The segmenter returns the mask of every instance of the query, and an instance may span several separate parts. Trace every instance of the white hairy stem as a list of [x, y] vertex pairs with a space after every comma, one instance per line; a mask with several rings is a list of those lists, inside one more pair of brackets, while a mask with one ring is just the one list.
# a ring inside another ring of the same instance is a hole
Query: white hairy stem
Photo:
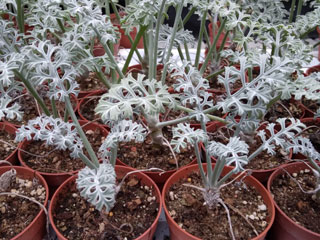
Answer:
[[225, 204], [222, 199], [218, 199], [219, 203], [225, 208], [227, 215], [230, 229], [230, 233], [231, 233], [232, 240], [235, 240], [235, 237], [233, 232], [231, 219], [229, 210], [227, 206]]

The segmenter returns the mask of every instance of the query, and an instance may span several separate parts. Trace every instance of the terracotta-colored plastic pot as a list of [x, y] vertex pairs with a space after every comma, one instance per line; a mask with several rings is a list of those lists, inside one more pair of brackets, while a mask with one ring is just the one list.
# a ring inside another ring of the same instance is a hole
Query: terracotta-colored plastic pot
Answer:
[[[13, 125], [7, 122], [0, 122], [0, 131], [5, 131], [9, 133], [10, 134], [15, 135], [15, 134], [17, 130]], [[16, 165], [17, 163], [18, 158], [17, 157], [17, 147], [16, 149], [12, 151], [12, 152], [9, 156], [2, 160], [4, 160], [9, 162], [13, 165]], [[0, 166], [3, 166], [7, 164], [5, 164], [0, 164]], [[3, 144], [2, 142], [1, 144]]]
[[318, 65], [316, 65], [311, 67], [307, 69], [306, 74], [308, 77], [311, 73], [315, 73], [320, 72], [320, 64]]
[[[46, 231], [46, 216], [43, 209], [41, 209], [38, 214], [28, 226], [21, 232], [18, 235], [11, 239], [12, 240], [42, 240]], [[38, 179], [41, 184], [42, 185], [43, 185], [46, 191], [46, 197], [43, 205], [47, 207], [49, 192], [48, 186], [47, 184], [43, 177], [38, 173], [28, 168], [17, 166], [12, 167], [10, 166], [2, 166], [4, 167], [0, 167], [0, 174], [1, 176], [4, 172], [8, 171], [13, 168], [16, 170], [18, 177], [26, 179], [31, 180], [34, 178]]]
[[[93, 52], [94, 57], [102, 56], [105, 55], [105, 51], [101, 43], [98, 43], [94, 45]], [[116, 56], [117, 56], [119, 52], [120, 42], [122, 40], [120, 40], [115, 44], [113, 46], [113, 55]]]
[[[320, 234], [311, 231], [299, 225], [289, 218], [280, 208], [274, 200], [276, 211], [276, 216], [275, 221], [270, 231], [270, 239], [275, 240], [320, 240]], [[302, 162], [298, 162], [294, 163], [288, 164], [283, 167], [287, 172], [291, 174], [308, 168], [307, 165]], [[283, 169], [279, 169], [273, 173], [270, 177], [267, 185], [268, 191], [272, 193], [271, 188], [273, 182], [279, 175], [286, 174]]]
[[[162, 198], [164, 209], [170, 232], [170, 240], [199, 240], [201, 239], [192, 235], [185, 230], [184, 230], [174, 221], [170, 215], [167, 207], [165, 202], [166, 196], [169, 191], [171, 186], [176, 183], [181, 179], [186, 178], [191, 174], [189, 173], [195, 172], [199, 170], [198, 164], [194, 164], [196, 165], [187, 166], [179, 170], [170, 177], [165, 184], [162, 193]], [[253, 177], [247, 176], [242, 180], [247, 184], [255, 188], [257, 192], [261, 195], [263, 200], [267, 207], [269, 216], [268, 220], [268, 224], [265, 230], [256, 237], [252, 239], [257, 240], [263, 240], [271, 227], [273, 223], [275, 216], [275, 211], [273, 202], [272, 197], [260, 182]], [[229, 172], [232, 168], [226, 166], [221, 174], [224, 175]], [[204, 170], [206, 171], [208, 165], [204, 164], [203, 165]]]
[[[117, 26], [121, 35], [120, 42], [120, 46], [124, 48], [131, 48], [131, 43], [127, 35], [125, 34], [125, 30], [122, 28], [121, 27], [120, 23], [117, 22], [116, 16], [113, 12], [113, 14], [110, 14], [110, 19], [114, 26]], [[137, 30], [138, 29], [134, 28], [133, 29], [130, 33], [130, 35], [133, 41], [134, 41], [135, 38], [137, 34]], [[137, 48], [144, 48], [143, 42], [143, 38], [141, 38], [137, 46]], [[120, 16], [122, 17], [126, 14], [123, 12], [119, 12]]]
[[[83, 116], [82, 111], [82, 109], [90, 107], [90, 108], [94, 108], [95, 106], [92, 105], [91, 100], [96, 97], [100, 97], [102, 94], [106, 93], [106, 90], [95, 90], [97, 91], [92, 91], [83, 98], [78, 102], [77, 111], [78, 114], [80, 118], [81, 119], [85, 121], [93, 121], [91, 119], [87, 119]], [[109, 130], [109, 128], [108, 126], [103, 124], [97, 123], [98, 124]]]
[[[158, 221], [161, 213], [162, 205], [161, 195], [159, 190], [155, 183], [147, 176], [143, 172], [139, 172], [132, 174], [140, 179], [141, 179], [141, 183], [147, 186], [153, 186], [153, 194], [155, 195], [159, 210], [157, 215], [154, 221], [149, 229], [145, 231], [142, 235], [135, 239], [138, 240], [152, 240], [157, 227]], [[66, 238], [60, 233], [55, 225], [53, 212], [57, 204], [58, 198], [63, 197], [63, 191], [67, 191], [67, 190], [71, 184], [75, 184], [76, 176], [74, 176], [66, 181], [58, 188], [53, 197], [49, 209], [49, 218], [53, 228], [57, 235], [59, 240], [66, 240]], [[122, 178], [127, 173], [136, 170], [130, 167], [120, 166], [115, 166], [117, 177]]]
[[[36, 171], [41, 175], [42, 175], [46, 181], [49, 187], [50, 198], [51, 197], [57, 188], [67, 179], [76, 174], [80, 170], [76, 170], [76, 171], [56, 173], [52, 173], [42, 172]], [[85, 125], [83, 128], [84, 131], [98, 129], [96, 128], [100, 128], [104, 136], [107, 136], [108, 132], [108, 131], [99, 125], [95, 123], [90, 123], [86, 121], [82, 120], [79, 120], [80, 126]], [[26, 149], [27, 151], [27, 146], [33, 142], [25, 140], [19, 144], [18, 157], [19, 161], [21, 165], [27, 168], [31, 169], [25, 162], [23, 158], [23, 152], [19, 149]], [[81, 161], [80, 158], [79, 161]]]

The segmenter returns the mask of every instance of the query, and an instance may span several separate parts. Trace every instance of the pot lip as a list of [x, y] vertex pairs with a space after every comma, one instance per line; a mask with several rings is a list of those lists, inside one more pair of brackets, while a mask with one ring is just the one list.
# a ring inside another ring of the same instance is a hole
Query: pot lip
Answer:
[[[0, 128], [2, 128], [1, 131], [5, 131], [9, 133], [10, 134], [12, 134], [5, 129], [8, 128], [16, 133], [17, 129], [14, 125], [9, 122], [5, 122], [7, 121], [3, 122], [0, 122]], [[7, 157], [3, 160], [8, 161], [8, 159], [10, 159], [17, 153], [18, 149], [18, 144], [15, 149], [16, 150], [11, 151], [13, 152], [7, 156]], [[15, 136], [15, 133], [14, 134]]]
[[[156, 217], [154, 221], [150, 227], [141, 235], [137, 238], [135, 239], [137, 240], [141, 239], [144, 237], [148, 234], [149, 234], [150, 229], [154, 228], [158, 223], [161, 213], [163, 206], [163, 204], [161, 194], [159, 189], [154, 181], [148, 176], [142, 172], [138, 172], [138, 173], [134, 173], [134, 175], [137, 174], [139, 177], [147, 179], [152, 185], [154, 189], [155, 193], [156, 196], [159, 201], [158, 212]], [[59, 239], [66, 240], [66, 239], [60, 232], [56, 227], [53, 219], [52, 208], [52, 204], [50, 204], [48, 212], [50, 221], [54, 230], [59, 237]], [[62, 188], [70, 182], [75, 180], [77, 176], [78, 175], [74, 175], [66, 180], [63, 184], [61, 184], [52, 197], [51, 201], [52, 201], [57, 198], [58, 193], [60, 192]], [[118, 165], [115, 165], [115, 167], [116, 171], [121, 169], [123, 170], [134, 171], [135, 169], [130, 167]]]
[[[55, 173], [50, 173], [39, 171], [33, 169], [29, 166], [27, 165], [22, 156], [22, 151], [19, 149], [23, 149], [23, 146], [27, 144], [27, 145], [31, 143], [34, 140], [26, 140], [26, 139], [24, 140], [18, 144], [18, 159], [22, 166], [26, 168], [30, 169], [37, 172], [41, 175], [46, 177], [59, 176], [67, 176], [65, 175], [72, 176], [76, 174], [77, 174], [80, 169], [72, 171], [67, 172]], [[88, 123], [88, 125], [92, 125], [96, 127], [98, 127], [102, 130], [107, 134], [108, 134], [108, 131], [100, 125], [96, 123], [87, 121], [88, 120], [78, 120], [80, 124], [80, 125]]]
[[[16, 169], [17, 170], [26, 171], [30, 173], [31, 176], [32, 174], [37, 177], [40, 181], [41, 185], [43, 185], [46, 191], [46, 196], [43, 204], [46, 208], [48, 204], [49, 194], [49, 188], [43, 176], [40, 175], [37, 171], [21, 166], [0, 166], [0, 169], [7, 168], [8, 170], [12, 168]], [[12, 238], [12, 240], [14, 240], [18, 239], [29, 229], [30, 229], [41, 216], [41, 214], [45, 214], [43, 208], [40, 207], [40, 211], [39, 212], [34, 218], [30, 224], [25, 228], [23, 229], [24, 230]], [[47, 217], [46, 220], [47, 222]]]
[[[260, 233], [257, 237], [250, 239], [252, 240], [256, 240], [261, 239], [258, 237], [260, 237], [267, 234], [267, 233], [270, 229], [274, 221], [275, 217], [275, 209], [272, 197], [271, 195], [258, 180], [251, 176], [247, 176], [246, 178], [248, 178], [256, 184], [259, 188], [264, 190], [266, 194], [271, 205], [269, 205], [264, 201], [270, 211], [271, 215], [267, 226], [264, 230], [264, 231]], [[166, 217], [167, 218], [169, 218], [176, 228], [180, 228], [181, 229], [179, 225], [172, 219], [166, 206], [165, 199], [166, 193], [168, 192], [169, 188], [172, 184], [171, 183], [172, 179], [175, 175], [185, 171], [190, 171], [197, 170], [198, 168], [198, 164], [195, 164], [190, 166], [179, 169], [178, 171], [171, 176], [169, 178], [166, 182], [163, 188], [162, 193], [162, 198], [163, 206]], [[196, 240], [200, 240], [202, 239], [198, 238], [191, 234], [186, 231], [183, 232], [189, 237], [191, 237]], [[207, 165], [207, 163], [202, 163], [203, 167]], [[214, 163], [211, 164], [214, 165]], [[256, 186], [255, 189], [257, 188]]]
[[[315, 72], [319, 72], [320, 70], [320, 64], [316, 65], [315, 65], [308, 68], [305, 73], [306, 73], [307, 77], [308, 76], [312, 73]], [[318, 32], [320, 33], [320, 29]], [[318, 29], [320, 28], [319, 26]]]
[[[84, 92], [88, 93], [83, 97], [78, 102], [76, 110], [78, 113], [80, 118], [82, 118], [79, 120], [82, 120], [90, 122], [90, 121], [83, 116], [80, 110], [80, 108], [83, 104], [85, 101], [90, 100], [89, 98], [93, 96], [97, 96], [100, 97], [105, 93], [107, 92], [107, 89], [96, 89], [98, 90], [86, 91]], [[96, 124], [101, 125], [101, 124], [96, 123]], [[94, 123], [93, 121], [92, 123]]]
[[[280, 212], [283, 217], [292, 224], [299, 229], [315, 236], [320, 237], [320, 233], [316, 233], [296, 223], [283, 212], [278, 205], [274, 199], [275, 198], [272, 198], [276, 209]], [[268, 180], [267, 185], [267, 189], [270, 194], [271, 194], [271, 186], [273, 181], [277, 176], [281, 174], [282, 168], [279, 168], [279, 169], [272, 173]], [[283, 165], [283, 168], [286, 168], [297, 165], [298, 169], [300, 169], [300, 167], [304, 167], [307, 168], [308, 166], [302, 162], [294, 162], [292, 163], [291, 163]]]

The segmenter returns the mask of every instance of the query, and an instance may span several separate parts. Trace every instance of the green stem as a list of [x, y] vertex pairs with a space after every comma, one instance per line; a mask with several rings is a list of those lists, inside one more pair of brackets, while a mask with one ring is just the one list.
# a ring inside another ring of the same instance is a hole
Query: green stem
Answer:
[[227, 180], [234, 174], [234, 170], [232, 170], [229, 172], [223, 177], [218, 181], [217, 186], [219, 187]]
[[182, 46], [178, 46], [178, 51], [181, 61], [184, 61], [184, 57], [181, 47]]
[[17, 18], [19, 30], [21, 34], [24, 34], [25, 29], [24, 26], [24, 9], [22, 3], [22, 1], [20, 0], [16, 0], [17, 10]]
[[51, 115], [50, 112], [46, 106], [43, 100], [39, 95], [35, 89], [29, 81], [25, 79], [21, 73], [16, 70], [13, 70], [15, 74], [15, 76], [21, 80], [24, 84], [25, 86], [31, 94], [34, 97], [41, 108], [46, 115], [49, 116]]
[[[150, 81], [154, 78], [155, 78], [156, 72], [156, 63], [154, 64], [154, 58], [156, 58], [153, 51], [150, 50], [148, 54], [149, 58], [148, 57], [149, 62], [149, 66], [148, 77]], [[148, 47], [151, 49], [155, 49], [154, 43], [154, 39], [153, 32], [154, 31], [149, 31], [148, 36]], [[153, 29], [153, 21], [150, 21], [149, 26], [149, 28], [150, 30]], [[157, 62], [156, 60], [155, 61], [156, 62]]]
[[223, 20], [218, 31], [217, 35], [216, 35], [213, 43], [210, 49], [209, 50], [209, 51], [204, 63], [203, 64], [200, 70], [200, 73], [202, 76], [208, 64], [210, 59], [213, 52], [216, 47], [218, 40], [224, 29], [224, 27], [226, 23], [226, 19], [223, 19]]
[[58, 114], [57, 107], [56, 109], [56, 104], [54, 99], [51, 99], [51, 104], [54, 118], [58, 118], [59, 115]]
[[221, 46], [220, 46], [218, 51], [219, 53], [224, 49], [225, 45], [226, 42], [230, 32], [228, 29], [225, 33], [224, 38], [223, 38]]
[[302, 7], [304, 0], [299, 0], [298, 2], [297, 15], [297, 16], [301, 15]]
[[117, 141], [115, 144], [116, 145], [115, 147], [111, 149], [111, 155], [110, 162], [113, 167], [115, 166], [116, 162], [117, 155], [118, 149], [118, 145], [119, 145]]
[[93, 29], [98, 37], [100, 42], [104, 49], [107, 54], [108, 57], [115, 68], [115, 69], [118, 73], [120, 77], [120, 79], [119, 80], [123, 78], [124, 78], [124, 74], [121, 71], [117, 64], [117, 61], [115, 59], [113, 54], [108, 45], [104, 44], [101, 40], [101, 36], [100, 34], [94, 26]]
[[214, 167], [212, 175], [212, 179], [209, 180], [211, 185], [209, 186], [212, 187], [217, 187], [218, 181], [219, 178], [222, 172], [225, 165], [225, 161], [226, 162], [224, 159], [220, 159], [219, 156]]
[[67, 122], [69, 119], [69, 114], [68, 109], [65, 109], [64, 116], [64, 122]]
[[187, 44], [188, 43], [184, 42], [184, 47], [187, 61], [190, 62], [191, 62], [191, 59]]
[[[211, 158], [208, 151], [205, 151], [205, 155], [207, 166], [207, 173], [208, 179], [212, 179], [213, 172]], [[207, 134], [206, 124], [204, 122], [202, 118], [201, 121], [201, 127], [203, 131]], [[208, 140], [205, 140], [203, 143], [205, 147], [206, 150], [208, 145]]]
[[[134, 49], [134, 50], [138, 58], [140, 63], [142, 63], [144, 61], [143, 58], [137, 48]], [[131, 36], [129, 35], [127, 35], [128, 38], [130, 42], [131, 46], [133, 46], [133, 42], [134, 42]]]
[[294, 14], [296, 0], [290, 0], [292, 1], [291, 4], [290, 12], [289, 19], [289, 23], [292, 23]]
[[193, 7], [184, 18], [183, 21], [183, 26], [187, 25], [186, 24], [189, 20], [196, 10], [196, 9], [197, 8]]
[[105, 12], [107, 16], [110, 16], [110, 8], [109, 3], [110, 5], [109, 0], [106, 0], [105, 8]]
[[178, 29], [179, 24], [183, 7], [184, 0], [181, 0], [180, 5], [179, 3], [177, 11], [176, 13], [175, 20], [173, 28], [172, 36], [171, 36], [168, 49], [166, 54], [166, 58], [164, 62], [164, 68], [162, 73], [161, 80], [162, 84], [165, 84], [166, 74], [167, 74], [168, 64], [170, 57], [171, 52], [173, 47], [175, 36]]
[[80, 158], [84, 163], [86, 165], [90, 168], [92, 169], [96, 169], [98, 167], [96, 166], [89, 160], [87, 156], [86, 157], [83, 153], [79, 153], [79, 156]]
[[196, 54], [194, 66], [195, 66], [197, 70], [198, 69], [200, 56], [201, 50], [202, 41], [204, 32], [205, 26], [207, 15], [207, 11], [205, 11], [201, 20], [200, 30], [198, 38], [198, 42]]
[[302, 34], [301, 34], [299, 38], [302, 39], [304, 39], [310, 32], [314, 31], [316, 27], [314, 27], [307, 30], [307, 31]]
[[64, 98], [66, 99], [65, 100], [66, 106], [69, 112], [73, 122], [82, 141], [84, 146], [85, 147], [94, 166], [97, 168], [99, 167], [99, 162], [97, 157], [95, 154], [93, 149], [84, 132], [78, 121], [78, 120], [73, 110], [71, 102], [69, 96]]
[[65, 33], [65, 31], [66, 33], [65, 28], [61, 20], [62, 19], [57, 19], [58, 24], [62, 32]]
[[105, 75], [100, 71], [96, 71], [96, 74], [97, 76], [104, 85], [109, 89], [111, 88], [111, 84], [110, 83], [107, 79]]
[[137, 47], [138, 44], [140, 40], [147, 28], [147, 26], [142, 26], [137, 34], [135, 39], [133, 43], [129, 53], [127, 57], [126, 61], [122, 69], [122, 73], [125, 74], [127, 71], [127, 69], [132, 58], [134, 51]]
[[209, 79], [217, 76], [225, 71], [224, 67], [223, 69], [221, 69], [207, 76], [206, 79]]
[[[153, 60], [153, 65], [156, 69], [157, 64], [158, 52], [158, 46], [159, 36], [160, 28], [163, 17], [163, 13], [165, 6], [166, 0], [162, 0], [162, 1], [156, 24], [155, 36], [154, 43]], [[156, 76], [155, 77], [156, 71], [155, 74], [154, 73], [153, 78], [157, 77]]]
[[117, 20], [120, 24], [120, 18], [121, 18], [119, 14], [118, 10], [114, 3], [111, 1], [110, 3], [113, 10], [115, 14]]
[[197, 162], [198, 164], [201, 177], [203, 180], [204, 185], [207, 186], [208, 184], [208, 180], [206, 176], [205, 171], [204, 171], [201, 159], [201, 155], [200, 153], [198, 144], [196, 144], [194, 145], [196, 157], [197, 158]]

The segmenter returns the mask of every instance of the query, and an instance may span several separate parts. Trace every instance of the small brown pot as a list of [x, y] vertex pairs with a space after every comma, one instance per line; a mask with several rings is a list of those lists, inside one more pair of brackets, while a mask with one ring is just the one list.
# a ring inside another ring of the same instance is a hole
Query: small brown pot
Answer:
[[[10, 134], [15, 135], [15, 134], [17, 130], [13, 125], [7, 122], [0, 122], [0, 129], [1, 131], [5, 131], [9, 133]], [[4, 160], [9, 162], [13, 165], [16, 165], [18, 160], [17, 155], [17, 148], [14, 150], [13, 150], [11, 154], [5, 159]], [[5, 164], [0, 164], [0, 166], [3, 166], [7, 164]], [[1, 144], [3, 144], [2, 142]]]
[[[42, 208], [38, 214], [28, 226], [21, 232], [18, 235], [11, 239], [12, 240], [42, 240], [46, 231], [46, 216], [43, 209]], [[0, 175], [7, 171], [8, 171], [13, 168], [16, 170], [18, 176], [22, 178], [32, 180], [33, 178], [37, 178], [41, 184], [45, 187], [46, 193], [46, 197], [43, 205], [47, 207], [49, 192], [48, 185], [44, 179], [40, 174], [35, 171], [28, 168], [16, 166], [13, 167], [9, 166], [2, 166], [4, 167], [0, 167]]]
[[[320, 240], [320, 234], [311, 231], [299, 225], [289, 218], [279, 207], [275, 201], [274, 202], [276, 209], [276, 217], [273, 226], [270, 231], [270, 239], [275, 240]], [[290, 174], [308, 168], [307, 165], [302, 162], [297, 162], [295, 163], [288, 164], [282, 167]], [[276, 178], [280, 175], [285, 173], [283, 169], [279, 169], [273, 173], [270, 177], [268, 181], [267, 187], [269, 192], [271, 193], [271, 186], [275, 178]]]
[[[100, 96], [105, 93], [106, 93], [106, 90], [95, 90], [97, 91], [92, 91], [92, 92], [88, 94], [78, 102], [77, 111], [80, 118], [81, 119], [85, 121], [92, 121], [90, 120], [85, 118], [82, 114], [82, 109], [88, 107], [93, 108], [94, 106], [90, 103], [91, 99], [91, 98]], [[109, 127], [106, 125], [100, 123], [96, 123], [98, 124], [109, 130]]]
[[[170, 239], [173, 240], [200, 240], [200, 239], [192, 235], [183, 229], [172, 219], [166, 206], [165, 201], [166, 196], [170, 189], [170, 187], [181, 179], [188, 177], [190, 173], [198, 171], [199, 167], [198, 164], [185, 167], [179, 170], [171, 176], [165, 184], [162, 193], [162, 199], [165, 213], [167, 221], [169, 226], [170, 232]], [[270, 217], [268, 221], [268, 225], [264, 231], [258, 236], [252, 239], [257, 240], [263, 240], [271, 227], [273, 223], [275, 216], [275, 211], [273, 202], [272, 197], [259, 181], [254, 178], [248, 175], [243, 181], [247, 184], [254, 187], [257, 192], [261, 195], [268, 209], [268, 213]], [[226, 166], [221, 174], [224, 175], [229, 172], [232, 168]], [[204, 170], [206, 171], [208, 165], [204, 164], [203, 165]]]
[[[117, 23], [116, 15], [113, 13], [114, 14], [110, 14], [110, 19], [114, 26], [118, 27], [119, 31], [121, 35], [120, 42], [120, 46], [124, 48], [131, 48], [132, 46], [130, 41], [128, 37], [125, 33], [125, 31], [121, 26], [119, 23]], [[130, 33], [130, 35], [133, 41], [134, 41], [135, 38], [137, 34], [137, 30], [138, 29], [134, 28], [133, 29]], [[143, 42], [143, 38], [141, 38], [138, 43], [137, 48], [144, 48]], [[123, 12], [119, 12], [119, 13], [121, 17], [125, 16], [125, 13]]]
[[[158, 202], [159, 206], [158, 208], [159, 210], [155, 220], [149, 229], [145, 231], [142, 235], [135, 239], [138, 240], [152, 240], [157, 227], [158, 222], [160, 215], [162, 207], [162, 203], [160, 191], [159, 190], [155, 183], [147, 176], [143, 173], [139, 172], [133, 174], [142, 180], [140, 181], [144, 184], [148, 186], [152, 186], [154, 190], [154, 193], [156, 197], [156, 201]], [[74, 177], [70, 178], [66, 181], [58, 188], [53, 197], [49, 208], [49, 215], [50, 221], [52, 224], [52, 226], [57, 235], [59, 240], [66, 240], [66, 239], [58, 230], [54, 223], [54, 219], [53, 214], [54, 209], [57, 204], [58, 198], [63, 197], [62, 191], [71, 184], [75, 184], [75, 181], [77, 176], [72, 176]], [[116, 166], [115, 168], [117, 176], [118, 177], [123, 177], [126, 173], [136, 170], [134, 169], [129, 167], [121, 166]]]
[[[66, 180], [77, 173], [80, 170], [75, 170], [77, 171], [73, 171], [64, 173], [53, 173], [41, 172], [35, 171], [37, 172], [42, 176], [43, 176], [47, 183], [49, 187], [50, 198], [51, 197], [58, 187]], [[93, 123], [87, 123], [89, 122], [83, 120], [79, 120], [80, 126], [85, 125], [83, 128], [85, 131], [100, 128], [101, 130], [104, 134], [104, 136], [107, 136], [108, 132], [108, 131], [97, 124]], [[18, 157], [19, 161], [21, 165], [32, 170], [25, 162], [23, 158], [23, 152], [19, 149], [27, 149], [27, 146], [33, 142], [25, 140], [19, 144]]]

